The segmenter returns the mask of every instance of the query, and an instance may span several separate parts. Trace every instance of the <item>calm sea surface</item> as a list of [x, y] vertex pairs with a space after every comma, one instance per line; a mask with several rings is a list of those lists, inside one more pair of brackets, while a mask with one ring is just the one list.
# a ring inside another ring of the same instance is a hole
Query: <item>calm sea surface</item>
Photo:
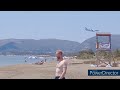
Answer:
[[[44, 58], [46, 57], [40, 57], [36, 58], [32, 57], [34, 58], [29, 58], [29, 56], [4, 56], [0, 55], [0, 67], [12, 65], [21, 64], [28, 64], [33, 63], [43, 60], [47, 59], [46, 60], [46, 62], [51, 62], [49, 61], [55, 60], [55, 57], [48, 57]], [[25, 63], [25, 61], [26, 61], [26, 62]]]

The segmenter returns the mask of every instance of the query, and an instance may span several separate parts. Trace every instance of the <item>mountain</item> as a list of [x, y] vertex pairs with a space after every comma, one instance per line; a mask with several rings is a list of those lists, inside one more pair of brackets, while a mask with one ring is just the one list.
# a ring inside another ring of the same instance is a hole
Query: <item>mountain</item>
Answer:
[[[94, 37], [96, 36], [92, 37], [86, 40], [80, 44], [80, 50], [91, 49], [94, 51], [96, 50], [96, 37]], [[119, 49], [120, 49], [120, 35], [112, 35], [111, 38], [111, 46], [112, 50]], [[101, 41], [105, 42], [107, 39], [108, 38], [101, 38]]]
[[18, 53], [21, 52], [25, 52], [40, 53], [56, 53], [54, 52], [58, 49], [60, 49], [67, 53], [68, 52], [77, 52], [81, 50], [79, 50], [80, 46], [80, 43], [73, 41], [66, 40], [54, 39], [42, 39], [38, 40], [30, 39], [3, 39], [5, 40], [0, 40], [0, 52], [13, 52], [13, 51]]
[[[76, 53], [82, 50], [91, 49], [94, 51], [96, 50], [96, 37], [95, 36], [88, 39], [81, 43], [80, 43], [73, 41], [66, 40], [54, 39], [42, 39], [38, 40], [30, 39], [6, 39], [0, 40], [0, 54], [4, 53], [5, 55], [5, 53], [12, 54], [10, 53], [19, 54], [51, 54], [53, 55], [57, 49], [60, 49], [64, 51], [64, 53]], [[119, 49], [120, 49], [120, 35], [112, 35], [111, 39], [112, 45], [112, 50]], [[105, 42], [106, 38], [101, 38], [102, 41]]]
[[19, 49], [17, 46], [16, 47], [14, 42], [8, 42], [8, 43], [0, 47], [0, 51], [11, 51]]

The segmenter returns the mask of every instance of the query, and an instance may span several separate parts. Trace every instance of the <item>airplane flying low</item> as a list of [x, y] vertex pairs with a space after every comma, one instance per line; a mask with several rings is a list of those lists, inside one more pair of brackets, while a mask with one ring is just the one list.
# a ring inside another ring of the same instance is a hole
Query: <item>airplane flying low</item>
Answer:
[[100, 30], [97, 30], [89, 29], [85, 27], [85, 30], [88, 31], [95, 32]]

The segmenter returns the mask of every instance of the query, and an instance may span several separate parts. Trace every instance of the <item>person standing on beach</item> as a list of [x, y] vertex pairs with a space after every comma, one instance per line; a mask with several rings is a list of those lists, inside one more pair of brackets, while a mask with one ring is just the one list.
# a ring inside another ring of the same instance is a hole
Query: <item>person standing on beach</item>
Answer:
[[56, 68], [55, 79], [65, 79], [65, 75], [67, 70], [67, 63], [65, 59], [64, 61], [62, 54], [63, 56], [63, 54], [62, 50], [57, 50], [56, 53], [56, 55], [58, 63], [57, 62]]

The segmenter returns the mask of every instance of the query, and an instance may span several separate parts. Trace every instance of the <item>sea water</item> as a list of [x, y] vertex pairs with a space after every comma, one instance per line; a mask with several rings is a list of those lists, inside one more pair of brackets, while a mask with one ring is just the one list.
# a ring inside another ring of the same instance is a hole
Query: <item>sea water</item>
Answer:
[[[50, 62], [51, 61], [56, 59], [53, 57], [43, 57], [39, 58], [41, 57], [35, 58], [30, 58], [29, 60], [28, 56], [8, 56], [0, 55], [0, 67], [12, 65], [21, 64], [29, 64], [37, 62], [43, 60], [43, 62], [46, 58], [46, 62]], [[26, 57], [27, 57], [27, 58], [26, 59]]]

